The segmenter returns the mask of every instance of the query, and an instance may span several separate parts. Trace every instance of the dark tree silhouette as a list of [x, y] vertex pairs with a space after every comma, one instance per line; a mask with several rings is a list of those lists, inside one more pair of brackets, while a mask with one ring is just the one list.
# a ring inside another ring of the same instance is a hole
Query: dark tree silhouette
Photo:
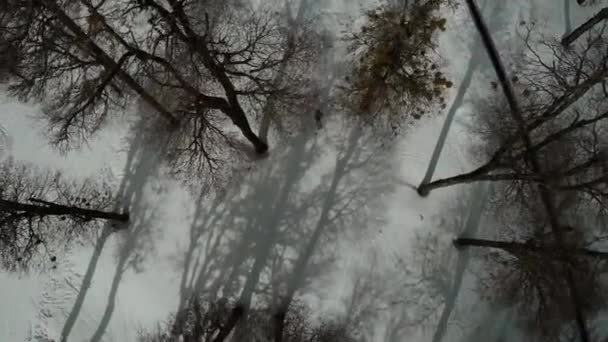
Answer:
[[[518, 314], [517, 321], [531, 337], [538, 336], [544, 339], [558, 340], [566, 331], [572, 328], [575, 317], [572, 313], [576, 310], [582, 310], [588, 319], [599, 312], [606, 304], [605, 288], [600, 278], [608, 258], [608, 254], [584, 248], [566, 249], [553, 245], [549, 246], [532, 242], [512, 242], [463, 238], [455, 240], [455, 244], [462, 248], [469, 246], [499, 250], [500, 252], [487, 251], [482, 254], [485, 258], [485, 271], [480, 282], [479, 289], [481, 297], [490, 300], [493, 305], [514, 308]], [[574, 307], [570, 297], [569, 284], [563, 272], [565, 262], [571, 270], [576, 280], [577, 290], [584, 294]]]
[[[274, 110], [289, 113], [287, 109], [300, 105], [307, 97], [309, 78], [316, 62], [317, 38], [307, 22], [297, 25], [288, 36], [283, 33], [287, 23], [282, 16], [276, 16], [270, 6], [257, 9], [247, 5], [230, 2], [170, 1], [166, 4], [154, 0], [114, 3], [103, 1], [11, 0], [1, 9], [0, 26], [3, 30], [2, 52], [10, 51], [9, 58], [17, 63], [11, 63], [9, 88], [12, 93], [23, 98], [45, 100], [45, 111], [54, 142], [66, 147], [79, 143], [99, 130], [108, 120], [110, 113], [127, 110], [132, 96], [136, 96], [166, 120], [157, 123], [157, 130], [172, 132], [173, 139], [168, 153], [176, 162], [176, 169], [194, 171], [215, 170], [229, 148], [239, 147], [227, 123], [233, 123], [259, 154], [264, 154], [269, 146], [252, 131], [251, 123], [268, 99], [272, 97]], [[141, 26], [137, 18], [147, 18]]]
[[561, 43], [564, 47], [568, 47], [575, 41], [584, 34], [590, 30], [595, 26], [608, 18], [608, 8], [603, 8], [594, 16], [584, 23], [582, 24], [571, 32], [568, 32], [568, 34], [562, 38]]
[[[510, 116], [514, 123], [516, 134], [522, 145], [524, 154], [524, 160], [532, 173], [538, 175], [544, 175], [546, 161], [539, 157], [538, 151], [535, 147], [524, 112], [519, 104], [514, 91], [512, 83], [508, 76], [493, 40], [474, 0], [467, 0], [467, 5], [470, 11], [472, 18], [481, 37], [496, 73], [499, 82], [510, 110]], [[571, 314], [575, 321], [581, 341], [586, 342], [591, 340], [583, 310], [584, 305], [580, 290], [575, 279], [575, 270], [569, 262], [563, 262], [558, 266], [563, 275], [563, 280], [568, 290], [569, 310], [566, 314]], [[560, 213], [557, 209], [555, 200], [556, 192], [541, 184], [534, 187], [544, 213], [547, 224], [557, 248], [568, 248], [567, 241], [565, 237], [565, 228], [560, 222]], [[571, 96], [576, 100], [588, 90], [583, 87], [577, 92], [577, 96]], [[550, 186], [555, 184], [555, 179], [551, 177], [545, 183]], [[573, 103], [572, 99], [565, 101], [566, 105], [563, 110]], [[602, 74], [605, 68], [599, 68]], [[580, 77], [576, 77], [575, 82], [579, 81]], [[588, 78], [593, 79], [594, 75]]]
[[[542, 37], [536, 46], [531, 29], [526, 28], [523, 41], [528, 47], [522, 58], [518, 71], [510, 76], [522, 105], [521, 110], [525, 131], [531, 138], [531, 150], [527, 151], [518, 131], [518, 122], [510, 117], [505, 109], [508, 102], [498, 93], [478, 101], [477, 108], [484, 114], [479, 116], [479, 132], [484, 142], [481, 152], [484, 159], [481, 166], [467, 173], [434, 181], [420, 186], [417, 191], [423, 195], [442, 187], [479, 181], [508, 181], [518, 183], [533, 182], [539, 184], [551, 179], [551, 188], [555, 190], [584, 192], [602, 204], [607, 180], [603, 170], [606, 163], [605, 144], [602, 133], [606, 128], [607, 108], [602, 84], [606, 71], [604, 62], [608, 60], [603, 31], [594, 31], [586, 41], [568, 50], [564, 50], [558, 43]], [[527, 161], [531, 153], [535, 153], [543, 167], [542, 173], [533, 171]], [[540, 50], [552, 52], [549, 58], [541, 56]]]
[[38, 255], [45, 254], [53, 263], [62, 246], [68, 246], [84, 237], [93, 236], [97, 230], [96, 221], [115, 221], [115, 229], [120, 229], [129, 219], [128, 213], [108, 211], [114, 202], [109, 188], [91, 181], [77, 182], [70, 181], [59, 173], [41, 170], [32, 165], [20, 163], [7, 159], [0, 164], [0, 256], [4, 267], [11, 269], [28, 266], [33, 262], [40, 262]]

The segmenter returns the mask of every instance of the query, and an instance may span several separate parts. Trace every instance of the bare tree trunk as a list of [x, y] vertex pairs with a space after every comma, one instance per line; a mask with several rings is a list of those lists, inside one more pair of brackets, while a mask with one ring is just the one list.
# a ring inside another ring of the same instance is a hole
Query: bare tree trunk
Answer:
[[[534, 130], [543, 124], [562, 113], [583, 96], [594, 86], [601, 82], [605, 76], [604, 70], [599, 70], [590, 75], [588, 79], [581, 83], [572, 91], [566, 93], [556, 100], [544, 111], [540, 117], [528, 125], [522, 124], [522, 128], [518, 130], [518, 132], [507, 139], [500, 148], [496, 150], [489, 162], [475, 170], [467, 173], [434, 181], [426, 184], [421, 184], [416, 191], [422, 196], [426, 196], [433, 190], [454, 185], [471, 183], [479, 181], [527, 180], [532, 181], [540, 181], [539, 173], [532, 169], [533, 174], [500, 174], [492, 175], [490, 172], [498, 169], [498, 164], [500, 159], [509, 149], [514, 143], [521, 140], [522, 131], [527, 137]], [[542, 142], [534, 147], [529, 140], [530, 146], [525, 153], [521, 153], [516, 157], [520, 160], [527, 161], [534, 152], [546, 142]], [[577, 124], [563, 129], [552, 136], [559, 137], [575, 127], [579, 128], [582, 121]]]
[[438, 180], [425, 184], [421, 184], [417, 189], [418, 195], [425, 197], [432, 191], [437, 189], [460, 184], [467, 184], [482, 181], [497, 181], [512, 180], [520, 178], [529, 179], [535, 178], [533, 175], [526, 176], [513, 174], [494, 175], [488, 174], [496, 168], [491, 162], [490, 162], [470, 172], [463, 174]]
[[[475, 71], [478, 65], [476, 48], [474, 48], [473, 56], [470, 58], [465, 75], [460, 86], [457, 94], [452, 103], [442, 127], [441, 131], [434, 149], [425, 175], [421, 182], [419, 188], [429, 183], [431, 180], [435, 171], [440, 156], [446, 141], [448, 133], [454, 118], [457, 111], [462, 105], [466, 93], [471, 83]], [[477, 47], [478, 43], [474, 45]]]
[[[594, 16], [571, 32], [567, 32], [567, 35], [563, 37], [561, 43], [564, 47], [568, 47], [576, 40], [582, 35], [592, 29], [596, 25], [602, 21], [608, 18], [608, 7], [601, 10]], [[565, 0], [566, 2], [569, 0]]]
[[162, 14], [176, 26], [178, 21], [184, 29], [184, 36], [182, 38], [187, 41], [191, 48], [199, 54], [204, 65], [223, 88], [227, 100], [230, 108], [227, 110], [222, 110], [241, 131], [244, 136], [249, 140], [258, 154], [265, 154], [268, 150], [268, 145], [254, 133], [244, 112], [239, 102], [236, 88], [226, 73], [222, 66], [217, 64], [214, 60], [207, 46], [207, 42], [194, 31], [188, 18], [181, 2], [174, 0], [167, 0], [174, 12]]
[[[526, 156], [526, 160], [531, 167], [533, 173], [539, 175], [544, 174], [541, 165], [536, 155], [532, 150], [533, 146], [531, 138], [527, 129], [526, 123], [519, 105], [516, 99], [512, 85], [508, 77], [499, 54], [487, 27], [474, 0], [467, 0], [467, 5], [489, 56], [510, 108], [511, 115], [517, 124], [520, 137], [524, 143], [525, 149], [530, 152]], [[573, 313], [576, 318], [579, 335], [582, 342], [588, 342], [590, 339], [586, 321], [580, 306], [581, 298], [580, 294], [576, 286], [572, 269], [564, 265], [564, 270], [573, 306]], [[552, 194], [548, 189], [541, 185], [537, 186], [541, 201], [547, 214], [548, 220], [554, 237], [559, 247], [564, 246], [564, 239], [562, 230]]]
[[475, 247], [500, 249], [510, 253], [527, 252], [531, 252], [545, 254], [549, 256], [560, 254], [565, 255], [572, 255], [585, 256], [604, 260], [608, 260], [608, 252], [604, 252], [586, 249], [587, 248], [567, 248], [555, 245], [551, 246], [546, 246], [515, 242], [510, 242], [490, 240], [470, 238], [458, 238], [453, 241], [456, 247], [465, 247], [470, 246]]
[[91, 52], [96, 56], [99, 61], [106, 69], [107, 73], [116, 72], [119, 77], [148, 104], [157, 111], [173, 126], [177, 126], [180, 121], [176, 118], [135, 80], [128, 73], [123, 70], [120, 65], [116, 62], [83, 31], [78, 24], [73, 21], [54, 0], [35, 0], [39, 2], [50, 11], [71, 31], [76, 35], [79, 40], [86, 43]]
[[230, 110], [223, 112], [228, 115], [234, 124], [240, 129], [242, 133], [253, 146], [257, 154], [262, 155], [268, 151], [268, 147], [267, 143], [260, 139], [253, 131], [243, 110], [241, 109], [240, 104], [235, 105], [233, 104]]
[[[458, 90], [457, 94], [452, 103], [448, 111], [431, 157], [427, 170], [419, 187], [428, 184], [431, 180], [436, 169], [440, 155], [446, 142], [447, 136], [453, 122], [456, 113], [463, 103], [464, 97], [470, 86], [475, 72], [479, 66], [481, 54], [479, 54], [481, 46], [479, 39], [476, 38], [471, 48], [472, 55], [471, 56], [464, 76]], [[488, 3], [487, 2], [484, 2], [484, 6]], [[496, 6], [495, 10], [500, 6]], [[491, 3], [490, 7], [494, 5]]]
[[98, 219], [111, 220], [122, 222], [126, 222], [129, 221], [129, 214], [103, 211], [72, 206], [68, 206], [54, 203], [38, 199], [32, 198], [29, 200], [38, 204], [29, 204], [0, 199], [0, 210], [7, 212], [21, 212], [40, 217], [51, 216], [66, 216], [88, 220]]
[[[106, 23], [104, 22], [106, 30], [131, 53], [143, 60], [149, 59], [159, 63], [169, 69], [173, 75], [178, 79], [182, 86], [195, 97], [204, 97], [210, 108], [218, 109], [231, 119], [231, 120], [239, 129], [243, 135], [254, 147], [257, 154], [264, 154], [268, 149], [268, 145], [255, 134], [251, 128], [244, 112], [239, 104], [235, 89], [230, 80], [222, 69], [218, 67], [210, 57], [208, 51], [197, 46], [205, 42], [198, 42], [198, 38], [194, 32], [191, 33], [198, 43], [193, 44], [202, 55], [206, 65], [222, 85], [229, 101], [222, 98], [203, 95], [187, 83], [179, 73], [173, 68], [169, 62], [157, 56], [152, 55], [132, 46], [128, 43]], [[97, 13], [95, 7], [84, 0], [83, 2], [93, 13]]]
[[542, 247], [530, 244], [521, 243], [517, 242], [510, 242], [490, 240], [473, 238], [458, 238], [453, 241], [455, 246], [459, 248], [462, 247], [469, 246], [500, 249], [504, 250], [508, 252], [512, 252], [515, 250], [521, 250], [533, 252], [540, 252], [550, 250], [549, 248]]

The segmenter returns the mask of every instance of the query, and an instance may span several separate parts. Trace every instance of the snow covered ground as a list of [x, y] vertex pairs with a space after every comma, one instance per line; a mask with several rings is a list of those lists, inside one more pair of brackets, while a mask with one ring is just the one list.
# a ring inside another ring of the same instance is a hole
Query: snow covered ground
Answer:
[[[151, 327], [177, 308], [180, 297], [180, 283], [183, 271], [181, 259], [188, 246], [191, 224], [196, 214], [198, 195], [190, 192], [179, 183], [162, 176], [154, 167], [154, 160], [137, 159], [142, 165], [125, 167], [134, 144], [125, 139], [128, 133], [124, 125], [108, 126], [91, 145], [64, 156], [49, 148], [34, 117], [37, 109], [33, 106], [19, 103], [13, 99], [0, 97], [0, 122], [11, 136], [10, 153], [18, 159], [65, 170], [68, 174], [80, 177], [95, 175], [101, 168], [110, 168], [118, 183], [124, 182], [136, 220], [127, 231], [109, 237], [95, 265], [92, 281], [80, 308], [75, 308], [82, 281], [95, 253], [93, 245], [77, 246], [52, 272], [19, 275], [0, 273], [0, 342], [35, 341], [58, 341], [69, 317], [74, 318], [69, 340], [77, 342], [90, 340], [99, 331], [99, 341], [134, 341], [138, 330]], [[316, 289], [321, 294], [316, 300], [318, 306], [328, 310], [342, 310], [340, 299], [351, 291], [354, 266], [367, 264], [369, 254], [360, 251], [377, 250], [387, 262], [397, 255], [406, 255], [416, 231], [432, 229], [430, 222], [452, 199], [459, 195], [458, 188], [437, 191], [423, 200], [407, 184], [417, 185], [422, 178], [443, 121], [443, 115], [420, 120], [402, 139], [390, 158], [398, 164], [391, 171], [393, 192], [384, 193], [384, 211], [375, 213], [382, 219], [382, 225], [369, 227], [354, 241], [340, 242], [339, 258], [334, 261], [334, 271], [325, 276], [330, 280]], [[456, 15], [450, 16], [450, 27], [441, 39], [441, 48], [456, 90], [470, 55], [468, 48], [472, 32], [462, 5]], [[528, 12], [537, 15], [537, 21], [556, 33], [563, 29], [563, 9], [559, 0], [517, 0], [505, 4], [513, 25]], [[456, 174], [472, 167], [465, 150], [470, 140], [463, 125], [455, 125], [451, 131], [434, 178]], [[586, 19], [595, 9], [580, 9], [574, 3], [571, 7], [573, 24], [577, 25]], [[321, 175], [307, 174], [297, 182], [304, 187], [318, 183]], [[474, 114], [474, 109], [466, 103], [456, 115], [462, 120]], [[272, 155], [259, 163], [285, 163], [285, 155]], [[513, 30], [504, 30], [497, 35], [498, 42], [512, 38]], [[321, 171], [333, 155], [328, 155], [316, 162]], [[307, 293], [315, 303], [315, 285]], [[471, 91], [484, 87], [478, 78]], [[266, 194], [260, 193], [258, 200], [263, 201]], [[265, 168], [260, 166], [256, 172], [263, 173]]]
[[[121, 277], [115, 299], [116, 306], [101, 341], [133, 341], [139, 328], [149, 327], [166, 318], [178, 306], [181, 272], [175, 259], [186, 246], [189, 227], [197, 197], [191, 194], [179, 183], [165, 179], [156, 179], [149, 182], [162, 183], [162, 189], [157, 191], [146, 189], [146, 210], [152, 207], [163, 212], [144, 229], [156, 231], [151, 243], [155, 250], [146, 254], [138, 272], [129, 267]], [[58, 340], [66, 320], [70, 314], [93, 252], [92, 245], [76, 247], [57, 269], [48, 273], [16, 276], [4, 273], [0, 274], [0, 286], [3, 305], [0, 309], [1, 322], [9, 329], [0, 329], [0, 341], [23, 341], [30, 337], [43, 336]], [[387, 251], [399, 252], [405, 249], [414, 230], [425, 228], [423, 218], [433, 216], [437, 206], [436, 200], [445, 198], [440, 192], [428, 199], [421, 200], [416, 193], [407, 183], [416, 184], [423, 175], [439, 129], [442, 123], [442, 117], [427, 119], [409, 134], [395, 153], [395, 158], [401, 159], [401, 167], [392, 174], [396, 179], [395, 191], [386, 198], [386, 212], [377, 213], [387, 221], [384, 226], [371, 228], [362, 234], [366, 237], [356, 242], [355, 248], [349, 244], [342, 245], [343, 269], [348, 270], [354, 261], [365, 265], [366, 259], [358, 252], [372, 247]], [[64, 169], [69, 173], [80, 176], [94, 175], [97, 170], [111, 165], [115, 175], [126, 176], [119, 166], [124, 161], [124, 145], [119, 134], [108, 134], [102, 137], [88, 150], [62, 157], [46, 146], [42, 137], [35, 134], [35, 130], [29, 127], [31, 121], [23, 118], [32, 108], [12, 103], [4, 103], [0, 110], [12, 138], [11, 151], [16, 158], [31, 161], [38, 164]], [[116, 264], [120, 262], [121, 236], [113, 235], [106, 244], [95, 268], [93, 279], [70, 336], [70, 341], [86, 341], [97, 328], [107, 306], [112, 284], [116, 277]], [[463, 135], [453, 134], [440, 164], [438, 176], [446, 176], [466, 169], [467, 164], [463, 152], [456, 147], [462, 145], [456, 140]], [[348, 279], [348, 275], [338, 271], [334, 276], [330, 297], [338, 298], [350, 289], [340, 280]], [[329, 301], [320, 305], [326, 309], [333, 304]], [[271, 157], [263, 163], [274, 163]]]

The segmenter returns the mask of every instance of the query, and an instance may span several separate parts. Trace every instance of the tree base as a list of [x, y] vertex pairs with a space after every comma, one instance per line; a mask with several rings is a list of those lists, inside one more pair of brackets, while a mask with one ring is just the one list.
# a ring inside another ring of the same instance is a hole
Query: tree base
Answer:
[[262, 142], [260, 142], [256, 144], [255, 149], [256, 154], [261, 155], [263, 155], [267, 153], [269, 148], [267, 144]]
[[416, 189], [416, 191], [420, 197], [426, 197], [428, 196], [430, 192], [428, 188], [424, 185], [426, 184], [420, 184]]
[[454, 238], [452, 242], [453, 246], [458, 250], [460, 250], [464, 249], [465, 245], [464, 245], [460, 242], [460, 238]]

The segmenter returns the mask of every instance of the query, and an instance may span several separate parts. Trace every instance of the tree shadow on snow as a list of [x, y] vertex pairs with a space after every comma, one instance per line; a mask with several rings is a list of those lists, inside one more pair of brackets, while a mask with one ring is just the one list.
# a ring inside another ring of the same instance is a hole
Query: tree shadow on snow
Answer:
[[392, 170], [389, 153], [377, 149], [365, 130], [358, 126], [346, 124], [336, 135], [324, 136], [304, 131], [297, 136], [290, 138], [253, 172], [243, 176], [241, 181], [219, 193], [213, 193], [211, 197], [200, 196], [190, 230], [190, 240], [182, 258], [181, 296], [175, 324], [176, 334], [183, 334], [185, 317], [178, 315], [191, 299], [201, 297], [211, 301], [222, 299], [244, 309], [245, 314], [236, 328], [235, 336], [244, 336], [246, 311], [255, 306], [268, 307], [279, 313], [284, 312], [298, 295], [310, 291], [313, 281], [331, 269], [340, 240], [357, 238], [359, 233], [378, 223], [378, 210], [382, 205], [382, 197], [391, 193], [392, 185], [387, 176]]
[[[345, 315], [353, 326], [357, 327], [361, 340], [396, 342], [416, 336], [421, 340], [442, 341], [449, 327], [461, 327], [470, 323], [469, 317], [474, 316], [469, 312], [463, 311], [467, 315], [460, 315], [459, 304], [470, 301], [462, 293], [466, 276], [471, 276], [468, 262], [469, 256], [467, 251], [458, 251], [452, 244], [452, 239], [458, 236], [477, 237], [479, 223], [482, 218], [483, 205], [487, 199], [484, 192], [486, 184], [472, 190], [464, 189], [441, 205], [435, 214], [425, 218], [423, 223], [413, 235], [413, 240], [407, 242], [401, 241], [383, 241], [366, 251], [361, 251], [363, 262], [351, 264], [346, 288], [341, 299]], [[449, 336], [456, 336], [458, 332], [452, 328]]]
[[126, 270], [132, 267], [137, 270], [141, 265], [144, 255], [152, 248], [155, 226], [155, 206], [144, 198], [149, 190], [150, 183], [158, 176], [160, 161], [159, 147], [153, 144], [140, 133], [144, 131], [139, 127], [134, 127], [135, 135], [130, 139], [127, 160], [121, 182], [117, 192], [118, 206], [125, 208], [130, 214], [130, 221], [124, 226], [119, 226], [115, 223], [109, 223], [104, 226], [100, 235], [95, 244], [95, 248], [73, 306], [62, 329], [61, 342], [67, 341], [81, 311], [89, 289], [103, 249], [110, 236], [114, 235], [117, 240], [117, 261], [107, 304], [98, 326], [89, 341], [101, 341], [115, 308], [116, 297], [121, 280]]

